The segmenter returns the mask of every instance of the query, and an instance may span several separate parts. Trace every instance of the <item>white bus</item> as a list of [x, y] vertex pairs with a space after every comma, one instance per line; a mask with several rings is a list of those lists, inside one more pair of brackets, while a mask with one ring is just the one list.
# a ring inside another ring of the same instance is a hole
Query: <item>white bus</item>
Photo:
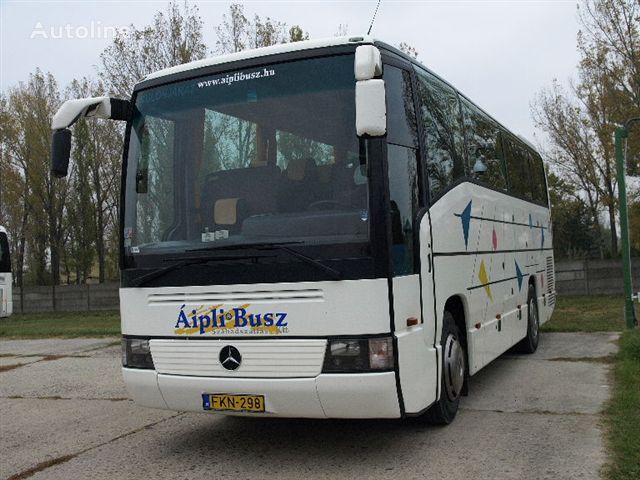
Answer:
[[0, 317], [9, 317], [12, 313], [13, 309], [12, 292], [12, 272], [10, 256], [10, 252], [7, 233], [4, 227], [0, 226]]
[[514, 345], [527, 353], [537, 350], [539, 326], [550, 318], [555, 300], [550, 214], [543, 162], [533, 148], [503, 127], [446, 82], [397, 49], [366, 36], [279, 45], [190, 63], [148, 75], [136, 87], [129, 102], [105, 97], [68, 101], [54, 117], [53, 173], [65, 175], [72, 136], [66, 128], [82, 115], [127, 121], [122, 184], [121, 221], [121, 305], [124, 378], [132, 399], [145, 407], [242, 415], [329, 418], [394, 418], [417, 415], [440, 424], [452, 422], [471, 376]]

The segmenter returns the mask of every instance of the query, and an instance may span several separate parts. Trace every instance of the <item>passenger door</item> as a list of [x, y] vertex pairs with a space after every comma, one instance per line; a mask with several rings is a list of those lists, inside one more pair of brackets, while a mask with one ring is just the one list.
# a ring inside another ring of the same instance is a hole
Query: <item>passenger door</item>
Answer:
[[[430, 240], [425, 243], [419, 236], [425, 225], [428, 232], [428, 217], [417, 218], [424, 204], [420, 184], [418, 140], [411, 75], [409, 71], [386, 64], [384, 78], [386, 84], [388, 121], [387, 148], [387, 158], [389, 197], [390, 252], [392, 273], [394, 328], [397, 344], [400, 382], [405, 412], [410, 413], [420, 412], [435, 400], [437, 385], [437, 360], [433, 343], [433, 322], [425, 323], [422, 313], [424, 284], [421, 280], [420, 263], [428, 263], [425, 247], [430, 244]], [[429, 293], [433, 291], [430, 276], [425, 282]], [[428, 296], [427, 303], [433, 305], [432, 296]]]

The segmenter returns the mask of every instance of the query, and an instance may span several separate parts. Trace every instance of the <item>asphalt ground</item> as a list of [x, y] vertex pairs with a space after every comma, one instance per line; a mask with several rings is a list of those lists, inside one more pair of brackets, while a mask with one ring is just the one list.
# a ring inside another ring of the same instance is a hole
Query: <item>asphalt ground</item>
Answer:
[[200, 414], [163, 411], [137, 407], [127, 397], [120, 373], [120, 349], [118, 339], [80, 339], [6, 340], [0, 342], [0, 477], [44, 479], [108, 479], [141, 478], [174, 479], [235, 478], [250, 479], [353, 478], [526, 479], [598, 479], [606, 457], [602, 413], [610, 394], [611, 355], [616, 351], [617, 334], [542, 333], [539, 351], [532, 355], [505, 354], [470, 379], [470, 396], [463, 399], [457, 419], [447, 427], [432, 427], [413, 421], [365, 421], [231, 418], [207, 413]]

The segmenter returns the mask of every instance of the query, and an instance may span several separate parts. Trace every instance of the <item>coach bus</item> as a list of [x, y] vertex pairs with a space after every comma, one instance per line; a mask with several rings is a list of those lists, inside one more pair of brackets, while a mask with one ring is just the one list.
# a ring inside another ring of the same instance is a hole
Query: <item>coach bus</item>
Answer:
[[66, 175], [71, 143], [70, 125], [81, 116], [127, 121], [122, 173], [120, 258], [123, 374], [130, 396], [140, 405], [171, 410], [215, 412], [236, 415], [329, 418], [396, 418], [416, 415], [442, 425], [454, 420], [461, 396], [468, 393], [469, 377], [513, 346], [529, 354], [537, 349], [540, 325], [550, 318], [555, 302], [554, 271], [549, 204], [543, 160], [531, 145], [509, 131], [435, 73], [393, 47], [367, 36], [302, 42], [268, 47], [189, 63], [150, 74], [137, 84], [129, 101], [105, 97], [72, 100], [63, 105], [53, 120], [52, 172]]
[[7, 233], [4, 227], [0, 226], [0, 317], [7, 317], [11, 315], [13, 310], [12, 293], [12, 274], [9, 245], [8, 240]]

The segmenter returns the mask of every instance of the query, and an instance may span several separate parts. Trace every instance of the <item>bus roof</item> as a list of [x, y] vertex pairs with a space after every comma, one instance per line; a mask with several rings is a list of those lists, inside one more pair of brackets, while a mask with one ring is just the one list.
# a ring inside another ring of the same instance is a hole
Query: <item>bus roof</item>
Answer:
[[213, 57], [191, 62], [157, 71], [144, 77], [142, 81], [145, 81], [195, 69], [249, 59], [278, 54], [312, 49], [345, 45], [354, 44], [372, 44], [376, 41], [373, 37], [365, 35], [363, 36], [347, 36], [310, 40], [280, 44]]

